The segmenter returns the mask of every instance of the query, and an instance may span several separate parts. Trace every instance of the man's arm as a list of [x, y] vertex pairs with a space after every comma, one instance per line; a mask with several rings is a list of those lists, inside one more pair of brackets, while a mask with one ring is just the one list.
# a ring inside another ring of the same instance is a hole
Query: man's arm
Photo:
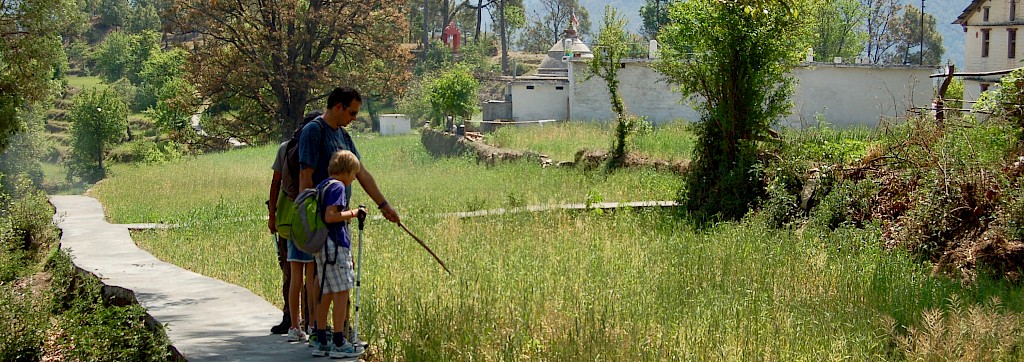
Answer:
[[[371, 173], [363, 166], [357, 175], [357, 179], [361, 186], [376, 204], [379, 205], [386, 202], [386, 200], [377, 185]], [[384, 217], [388, 220], [395, 223], [400, 222], [400, 217], [396, 210], [389, 204], [385, 204], [380, 209]]]
[[269, 213], [269, 219], [268, 226], [271, 233], [276, 233], [276, 205], [278, 200], [278, 196], [280, 192], [280, 188], [282, 175], [281, 172], [274, 171], [271, 185], [268, 205]]
[[299, 176], [299, 191], [314, 187], [312, 181], [312, 177], [314, 169], [310, 167], [310, 168], [301, 169]]

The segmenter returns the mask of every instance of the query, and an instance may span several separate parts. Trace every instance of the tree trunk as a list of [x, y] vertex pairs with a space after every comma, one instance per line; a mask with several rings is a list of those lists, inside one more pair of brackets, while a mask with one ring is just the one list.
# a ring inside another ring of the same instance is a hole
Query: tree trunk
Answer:
[[477, 19], [475, 31], [474, 36], [474, 43], [479, 43], [479, 37], [481, 29], [482, 16], [483, 6], [483, 0], [479, 0], [476, 8], [477, 12]]
[[501, 57], [502, 75], [508, 75], [509, 73], [508, 46], [507, 41], [507, 29], [505, 15], [505, 7], [506, 5], [505, 0], [499, 0], [499, 25], [500, 31], [501, 53]]
[[422, 41], [423, 43], [421, 57], [425, 57], [429, 48], [430, 44], [429, 29], [429, 0], [424, 0], [423, 5], [423, 28]]

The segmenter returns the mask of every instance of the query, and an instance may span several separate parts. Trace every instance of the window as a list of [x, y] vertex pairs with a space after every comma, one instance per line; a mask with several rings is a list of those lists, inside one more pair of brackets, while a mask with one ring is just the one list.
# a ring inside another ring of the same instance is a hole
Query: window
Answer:
[[1007, 29], [1008, 33], [1008, 59], [1014, 59], [1016, 54], [1016, 49], [1017, 29], [1011, 28], [1012, 29]]
[[983, 10], [983, 20], [984, 22], [988, 22], [990, 17], [990, 7], [984, 7]]
[[556, 86], [556, 90], [564, 90], [564, 86]]
[[535, 86], [529, 85], [526, 87], [528, 90], [532, 90], [535, 89]]
[[980, 85], [980, 89], [982, 93], [983, 93], [989, 90], [989, 84], [983, 83]]
[[1015, 21], [1016, 19], [1016, 0], [1010, 0], [1009, 9], [1009, 20], [1011, 21]]
[[990, 29], [982, 29], [982, 42], [981, 57], [989, 57], [990, 35]]

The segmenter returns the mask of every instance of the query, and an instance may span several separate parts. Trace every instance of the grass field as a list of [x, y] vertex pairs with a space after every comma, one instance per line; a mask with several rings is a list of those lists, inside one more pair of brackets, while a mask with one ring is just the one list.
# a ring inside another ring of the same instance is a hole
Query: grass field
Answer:
[[[488, 143], [499, 147], [533, 151], [547, 155], [555, 160], [562, 161], [573, 160], [576, 152], [583, 149], [606, 150], [610, 149], [613, 137], [613, 125], [608, 123], [594, 122], [560, 122], [560, 123], [528, 127], [504, 127], [486, 136]], [[646, 157], [671, 161], [689, 159], [696, 137], [690, 132], [688, 123], [679, 121], [659, 126], [649, 133], [635, 135], [629, 144], [630, 151]]]
[[[879, 250], [877, 227], [828, 233], [766, 229], [755, 219], [698, 229], [670, 213], [621, 211], [612, 213], [562, 212], [512, 215], [462, 220], [440, 217], [436, 213], [549, 202], [620, 201], [674, 198], [679, 177], [645, 171], [620, 172], [610, 177], [518, 163], [489, 168], [468, 159], [431, 159], [413, 136], [394, 138], [356, 138], [366, 163], [406, 221], [447, 263], [455, 275], [447, 276], [417, 244], [388, 222], [371, 220], [365, 232], [362, 328], [373, 345], [369, 361], [514, 360], [747, 360], [798, 361], [843, 360], [1021, 360], [1023, 296], [1019, 287], [980, 278], [976, 286], [966, 287], [942, 277], [929, 276], [929, 267], [902, 253]], [[139, 244], [160, 258], [207, 275], [244, 286], [280, 306], [278, 269], [263, 213], [273, 147], [263, 147], [205, 156], [164, 165], [114, 167], [111, 177], [93, 189], [115, 222], [179, 222], [187, 227], [132, 234]], [[367, 201], [358, 190], [354, 202]]]
[[92, 89], [101, 90], [106, 89], [109, 85], [105, 83], [97, 76], [89, 76], [85, 77], [81, 76], [68, 76], [67, 78], [69, 86], [82, 90], [88, 90]]

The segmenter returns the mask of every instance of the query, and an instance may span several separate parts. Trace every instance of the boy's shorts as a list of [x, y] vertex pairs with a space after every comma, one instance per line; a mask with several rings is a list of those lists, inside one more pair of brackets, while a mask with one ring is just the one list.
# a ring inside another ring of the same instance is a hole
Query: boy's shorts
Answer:
[[310, 263], [314, 262], [314, 256], [302, 251], [297, 248], [292, 240], [287, 240], [287, 244], [288, 254], [286, 260], [290, 262]]
[[[324, 294], [334, 293], [346, 291], [354, 288], [355, 284], [355, 276], [353, 270], [351, 249], [347, 248], [339, 247], [329, 237], [323, 250], [315, 254], [317, 276]], [[335, 263], [325, 265], [329, 259]]]

